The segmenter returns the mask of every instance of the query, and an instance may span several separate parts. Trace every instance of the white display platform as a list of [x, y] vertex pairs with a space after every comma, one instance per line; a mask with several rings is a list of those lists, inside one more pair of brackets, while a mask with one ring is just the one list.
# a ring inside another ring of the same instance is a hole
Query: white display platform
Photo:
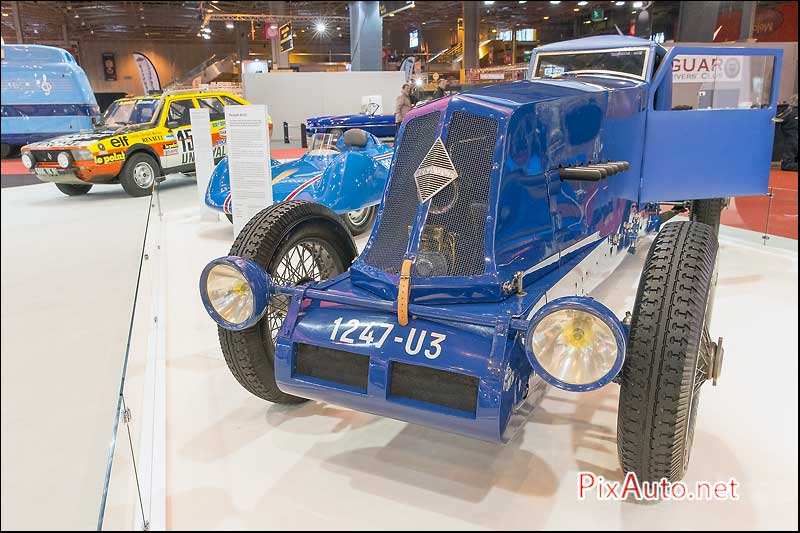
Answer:
[[[551, 390], [520, 436], [504, 447], [317, 402], [291, 407], [267, 404], [243, 390], [228, 371], [218, 345], [216, 328], [200, 304], [197, 281], [206, 261], [227, 253], [234, 236], [228, 222], [197, 223], [191, 194], [164, 195], [169, 284], [167, 366], [167, 516], [169, 529], [378, 529], [526, 529], [549, 528], [590, 529], [792, 528], [797, 526], [797, 252], [764, 247], [757, 233], [722, 229], [720, 275], [712, 334], [725, 337], [725, 363], [719, 387], [704, 386], [688, 481], [737, 479], [742, 485], [739, 502], [664, 502], [654, 505], [576, 499], [577, 470], [591, 470], [611, 480], [620, 478], [615, 439], [618, 388], [613, 385], [587, 395]], [[626, 261], [626, 272], [594, 293], [621, 315], [632, 306], [644, 252]]]
[[[226, 254], [235, 236], [228, 221], [201, 221], [192, 179], [169, 180], [161, 196], [166, 267], [166, 442], [163, 460], [166, 467], [166, 524], [169, 529], [615, 529], [797, 529], [797, 242], [773, 238], [766, 248], [757, 233], [722, 228], [720, 274], [712, 334], [725, 336], [725, 362], [719, 387], [704, 386], [688, 481], [738, 479], [742, 499], [734, 502], [663, 502], [650, 505], [577, 499], [577, 471], [591, 470], [612, 480], [620, 477], [615, 438], [618, 389], [614, 385], [586, 395], [552, 390], [515, 440], [503, 447], [313, 401], [292, 408], [265, 403], [242, 389], [228, 371], [218, 345], [216, 328], [202, 307], [198, 291], [198, 276], [208, 260]], [[94, 528], [117, 389], [121, 342], [127, 332], [127, 315], [141, 235], [139, 201], [127, 197], [119, 187], [97, 187], [86, 197], [68, 199], [48, 184], [2, 190], [3, 313], [2, 386], [2, 528]], [[106, 527], [131, 527], [135, 502], [125, 433], [119, 433], [111, 487], [122, 492], [110, 497]], [[626, 272], [594, 293], [621, 315], [632, 305], [643, 252], [626, 260]], [[128, 375], [128, 394], [133, 398], [144, 380], [147, 327], [139, 327]], [[134, 407], [134, 428], [142, 421]]]

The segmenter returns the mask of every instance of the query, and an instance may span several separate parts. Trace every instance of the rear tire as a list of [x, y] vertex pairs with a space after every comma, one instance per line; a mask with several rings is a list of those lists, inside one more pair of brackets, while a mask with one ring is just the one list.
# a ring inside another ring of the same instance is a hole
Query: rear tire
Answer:
[[[250, 259], [265, 268], [275, 282], [285, 286], [327, 279], [345, 271], [356, 257], [356, 248], [346, 228], [335, 213], [320, 204], [298, 201], [278, 202], [262, 210], [245, 225], [232, 246], [230, 254]], [[251, 393], [265, 400], [282, 404], [296, 404], [307, 400], [281, 392], [275, 381], [274, 366], [274, 337], [288, 309], [289, 301], [287, 296], [274, 296], [263, 318], [253, 327], [237, 332], [218, 327], [221, 348], [229, 369], [240, 384]], [[285, 268], [286, 260], [296, 267], [299, 263], [291, 261], [294, 253], [301, 263], [305, 263], [304, 249], [309, 253], [312, 262], [311, 273], [307, 269]]]
[[719, 235], [719, 230], [722, 210], [726, 204], [726, 198], [712, 198], [714, 199], [693, 200], [691, 203], [691, 215], [690, 219], [695, 222], [699, 222], [710, 226], [714, 232], [715, 237]]
[[56, 183], [56, 187], [64, 194], [70, 196], [75, 196], [84, 195], [88, 193], [92, 187], [92, 184], [88, 184], [84, 185], [80, 184]]
[[619, 457], [624, 471], [635, 473], [639, 481], [659, 481], [662, 477], [674, 482], [683, 478], [689, 461], [701, 386], [709, 375], [712, 344], [708, 336], [706, 324], [718, 245], [711, 226], [692, 222], [674, 222], [664, 226], [650, 249], [641, 277], [633, 313], [625, 363], [621, 373], [617, 433]]
[[377, 206], [372, 206], [361, 209], [352, 211], [339, 216], [353, 236], [358, 236], [364, 233], [370, 229], [374, 223], [377, 213]]
[[142, 152], [137, 152], [130, 156], [123, 167], [119, 176], [120, 182], [126, 193], [133, 197], [140, 197], [152, 195], [152, 188], [155, 181], [156, 177], [161, 175], [161, 170], [157, 161], [149, 154]]

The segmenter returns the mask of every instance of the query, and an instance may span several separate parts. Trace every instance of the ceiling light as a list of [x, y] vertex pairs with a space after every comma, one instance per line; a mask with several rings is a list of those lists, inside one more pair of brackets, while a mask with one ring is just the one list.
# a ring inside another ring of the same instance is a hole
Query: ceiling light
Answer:
[[210, 35], [206, 33], [207, 34], [203, 34], [203, 38], [207, 40], [208, 40], [212, 37]]
[[590, 20], [586, 20], [588, 21], [584, 21], [584, 24], [591, 24], [592, 21]]
[[576, 4], [579, 6], [584, 6], [588, 5], [588, 1], [580, 1]]
[[548, 16], [544, 16], [543, 19], [545, 20], [549, 20], [550, 17]]
[[325, 23], [323, 22], [317, 22], [315, 25], [315, 29], [317, 33], [325, 33], [327, 29]]
[[77, 12], [74, 16], [74, 18], [80, 18], [80, 16]]
[[213, 13], [214, 11], [213, 9], [209, 8], [207, 10], [208, 13]]
[[338, 35], [339, 38], [342, 38], [343, 36], [342, 32], [341, 34], [340, 32]]
[[551, 0], [550, 3], [551, 4], [556, 5], [561, 3], [562, 2], [558, 1]]
[[233, 29], [234, 27], [234, 26], [233, 22], [229, 22], [231, 21], [227, 22], [226, 23], [226, 28], [229, 29]]
[[2, 16], [7, 17], [9, 16], [9, 14], [5, 12], [4, 13], [3, 11]]
[[626, 2], [624, 1], [616, 1], [615, 4], [617, 6], [621, 6], [625, 5]]
[[340, 25], [339, 27], [338, 25], [336, 28], [337, 31], [340, 31], [341, 29]]
[[518, 2], [519, 4], [523, 4], [527, 3], [527, 0], [519, 0]]
[[492, 29], [492, 33], [496, 33], [495, 34], [497, 33], [497, 29]]
[[211, 31], [212, 31], [210, 27], [205, 27], [201, 29], [205, 33], [211, 33]]
[[492, 1], [484, 1], [484, 4], [487, 5], [492, 5], [496, 2]]
[[633, 2], [633, 7], [635, 8], [639, 8], [643, 7], [643, 2], [639, 1], [635, 2]]
[[578, 8], [574, 8], [573, 10], [574, 12], [578, 12], [581, 10]]

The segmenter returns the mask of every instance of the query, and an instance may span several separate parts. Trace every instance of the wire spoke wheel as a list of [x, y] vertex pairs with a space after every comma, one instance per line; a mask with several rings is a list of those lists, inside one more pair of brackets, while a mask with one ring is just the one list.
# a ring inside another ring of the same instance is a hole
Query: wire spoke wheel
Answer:
[[[337, 268], [333, 250], [325, 243], [316, 239], [305, 239], [294, 243], [279, 256], [274, 257], [273, 266], [270, 270], [270, 275], [277, 284], [288, 286], [294, 286], [312, 282], [318, 282], [329, 278], [337, 274]], [[269, 342], [274, 344], [281, 326], [288, 313], [290, 300], [287, 295], [279, 294], [272, 297], [263, 324], [267, 330]]]

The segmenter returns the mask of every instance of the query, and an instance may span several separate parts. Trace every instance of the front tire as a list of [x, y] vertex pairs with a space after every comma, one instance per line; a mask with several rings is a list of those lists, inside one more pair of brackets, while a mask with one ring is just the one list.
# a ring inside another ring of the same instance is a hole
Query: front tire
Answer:
[[713, 199], [693, 200], [691, 203], [691, 220], [697, 222], [709, 225], [714, 232], [715, 237], [719, 235], [719, 230], [721, 218], [721, 213], [726, 204], [726, 198], [711, 198]]
[[88, 184], [84, 185], [80, 184], [56, 183], [56, 187], [64, 194], [70, 196], [75, 196], [84, 195], [88, 193], [92, 188], [92, 184]]
[[358, 236], [364, 233], [370, 229], [374, 223], [377, 213], [377, 206], [371, 206], [357, 210], [351, 211], [340, 216], [341, 219], [347, 227], [353, 236]]
[[[262, 210], [245, 225], [232, 246], [230, 254], [250, 259], [265, 269], [276, 283], [282, 285], [295, 285], [327, 279], [345, 271], [356, 257], [356, 248], [346, 228], [331, 210], [318, 204], [300, 201], [278, 202]], [[240, 384], [251, 393], [265, 400], [282, 404], [300, 403], [307, 400], [281, 392], [275, 381], [274, 368], [274, 339], [288, 311], [289, 299], [284, 295], [275, 295], [272, 299], [263, 318], [253, 327], [240, 331], [232, 331], [218, 327], [221, 348], [229, 369]]]
[[683, 478], [688, 464], [693, 439], [700, 388], [710, 373], [711, 351], [713, 347], [706, 329], [718, 244], [712, 228], [708, 225], [691, 222], [674, 222], [664, 226], [651, 247], [641, 277], [633, 313], [625, 362], [621, 375], [617, 435], [620, 461], [625, 472], [634, 472], [639, 481], [659, 481], [662, 477], [674, 482]]
[[152, 190], [156, 177], [161, 174], [161, 169], [157, 161], [149, 154], [143, 152], [133, 153], [126, 162], [120, 174], [120, 182], [126, 193], [133, 197], [140, 197], [152, 195]]

